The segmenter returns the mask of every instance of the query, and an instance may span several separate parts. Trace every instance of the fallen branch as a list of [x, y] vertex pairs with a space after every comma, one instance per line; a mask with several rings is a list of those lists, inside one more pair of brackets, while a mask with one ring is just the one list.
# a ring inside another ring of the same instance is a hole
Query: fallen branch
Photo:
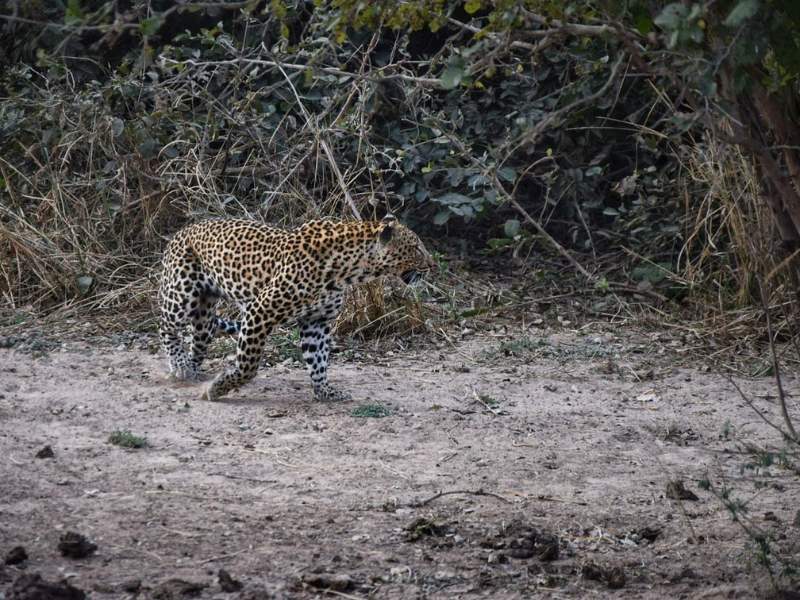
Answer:
[[467, 495], [484, 496], [493, 497], [507, 504], [512, 504], [512, 502], [506, 498], [497, 494], [480, 490], [455, 490], [443, 492], [440, 492], [422, 501], [414, 502], [410, 503], [409, 506], [417, 508], [422, 507], [437, 499], [447, 495], [462, 494]]
[[777, 388], [782, 417], [788, 433], [783, 434], [796, 444], [800, 442], [787, 408], [785, 392], [780, 374], [779, 365], [774, 344], [771, 320], [768, 303], [762, 285], [758, 284], [763, 308], [765, 315], [769, 345]]

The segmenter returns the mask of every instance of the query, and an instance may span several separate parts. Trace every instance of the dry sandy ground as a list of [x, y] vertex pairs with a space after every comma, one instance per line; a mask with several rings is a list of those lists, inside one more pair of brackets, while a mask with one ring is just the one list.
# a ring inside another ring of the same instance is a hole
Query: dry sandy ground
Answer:
[[[763, 572], [755, 564], [756, 554], [719, 500], [697, 485], [704, 478], [748, 501], [748, 516], [784, 549], [798, 544], [798, 481], [776, 465], [743, 468], [750, 458], [738, 452], [744, 442], [767, 443], [776, 437], [745, 404], [724, 376], [679, 364], [654, 334], [545, 332], [514, 338], [485, 335], [438, 347], [420, 344], [370, 357], [363, 350], [335, 355], [331, 379], [354, 394], [351, 403], [314, 404], [303, 369], [286, 363], [261, 371], [256, 381], [218, 404], [198, 401], [200, 388], [168, 381], [152, 338], [141, 338], [123, 348], [97, 340], [73, 341], [34, 355], [21, 346], [0, 351], [0, 555], [23, 545], [29, 559], [0, 571], [0, 588], [10, 599], [12, 582], [23, 573], [39, 573], [50, 582], [65, 578], [92, 598], [400, 598], [763, 598]], [[80, 532], [97, 545], [96, 553], [81, 559], [63, 557], [56, 546], [66, 531]], [[771, 414], [777, 413], [772, 378], [736, 379]], [[124, 449], [107, 442], [113, 430], [129, 430], [148, 439], [146, 449]], [[668, 498], [667, 483], [681, 478], [698, 500]], [[243, 586], [240, 591], [224, 592], [217, 577], [222, 568]], [[383, 419], [353, 416], [375, 404], [391, 409]], [[798, 393], [798, 379], [786, 376], [787, 392]], [[54, 458], [34, 457], [46, 445], [53, 447]]]

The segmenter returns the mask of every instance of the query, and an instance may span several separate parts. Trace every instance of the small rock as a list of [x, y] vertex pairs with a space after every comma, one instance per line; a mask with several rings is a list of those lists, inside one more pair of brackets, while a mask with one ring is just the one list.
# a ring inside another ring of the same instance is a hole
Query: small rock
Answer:
[[58, 549], [62, 555], [69, 558], [79, 559], [87, 557], [94, 553], [97, 549], [97, 545], [91, 542], [84, 536], [76, 532], [68, 531], [59, 538]]
[[39, 459], [46, 459], [55, 457], [55, 453], [50, 445], [46, 445], [36, 453], [35, 457]]
[[6, 600], [85, 600], [86, 594], [81, 590], [70, 585], [66, 580], [58, 583], [52, 583], [44, 580], [37, 572], [33, 574], [23, 574], [16, 579], [10, 589], [6, 591]]
[[639, 538], [647, 541], [651, 543], [655, 541], [662, 533], [662, 529], [657, 527], [644, 526], [634, 531], [634, 534], [638, 536]]
[[581, 568], [581, 575], [585, 578], [589, 580], [598, 581], [602, 579], [604, 575], [603, 569], [594, 562], [586, 562]]
[[531, 558], [538, 553], [539, 533], [535, 528], [522, 524], [516, 524], [508, 529], [515, 535], [507, 544], [507, 553], [511, 558], [520, 559], [527, 559]]
[[27, 551], [21, 546], [16, 546], [9, 551], [5, 558], [4, 563], [8, 565], [14, 565], [19, 564], [23, 562], [28, 559]]
[[604, 579], [607, 586], [611, 589], [619, 589], [625, 586], [626, 582], [626, 578], [623, 568], [616, 566], [608, 570], [605, 574]]
[[187, 581], [177, 578], [173, 578], [165, 581], [157, 585], [152, 591], [150, 597], [153, 600], [177, 600], [183, 598], [199, 596], [203, 590], [207, 587], [206, 583]]
[[415, 519], [404, 528], [406, 532], [406, 541], [416, 541], [427, 536], [438, 537], [444, 535], [446, 531], [446, 526], [424, 517], [420, 517]]
[[142, 583], [141, 579], [135, 578], [124, 580], [120, 583], [118, 587], [121, 591], [129, 593], [137, 593], [141, 588]]
[[508, 560], [505, 554], [501, 552], [491, 552], [487, 558], [487, 562], [490, 564], [499, 564], [506, 563]]
[[674, 574], [670, 579], [671, 583], [676, 583], [682, 580], [687, 579], [696, 579], [696, 574], [690, 567], [685, 567]]
[[776, 514], [772, 511], [766, 511], [764, 515], [764, 520], [766, 521], [779, 522], [779, 519]]
[[685, 487], [683, 481], [679, 480], [668, 481], [666, 488], [666, 496], [671, 499], [680, 500], [697, 501], [698, 499], [697, 495], [693, 492]]
[[265, 588], [260, 586], [258, 586], [253, 588], [244, 590], [237, 598], [237, 600], [284, 600], [283, 596], [273, 594]]
[[553, 561], [559, 559], [559, 541], [558, 537], [551, 535], [542, 535], [537, 541], [536, 549], [538, 559], [542, 561]]
[[352, 578], [346, 574], [331, 574], [322, 573], [318, 574], [313, 574], [303, 577], [302, 582], [310, 586], [315, 588], [341, 592], [349, 590], [353, 585]]
[[218, 582], [223, 592], [230, 593], [240, 591], [243, 587], [242, 582], [234, 579], [231, 576], [225, 569], [219, 569], [218, 574]]

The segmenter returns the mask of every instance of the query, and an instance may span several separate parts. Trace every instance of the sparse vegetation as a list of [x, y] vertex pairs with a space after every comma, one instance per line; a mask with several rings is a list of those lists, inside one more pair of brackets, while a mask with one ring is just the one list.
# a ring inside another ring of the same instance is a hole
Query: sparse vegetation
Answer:
[[145, 437], [133, 434], [130, 430], [116, 430], [111, 433], [108, 439], [109, 443], [125, 448], [132, 449], [139, 449], [147, 447], [148, 443]]
[[388, 407], [381, 404], [364, 404], [354, 408], [350, 413], [351, 417], [362, 418], [384, 418], [392, 415], [392, 410]]

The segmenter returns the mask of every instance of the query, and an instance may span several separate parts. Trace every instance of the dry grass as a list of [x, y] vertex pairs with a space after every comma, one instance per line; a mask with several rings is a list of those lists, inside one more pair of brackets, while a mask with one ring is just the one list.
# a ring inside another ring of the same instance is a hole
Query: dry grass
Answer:
[[687, 176], [684, 181], [685, 237], [686, 241], [679, 257], [677, 274], [681, 283], [689, 287], [693, 304], [700, 309], [704, 334], [734, 338], [741, 342], [765, 336], [765, 323], [762, 305], [761, 286], [774, 320], [776, 334], [785, 338], [792, 331], [790, 315], [794, 312], [794, 291], [796, 284], [797, 253], [788, 256], [780, 246], [772, 214], [762, 198], [758, 176], [750, 160], [736, 147], [707, 135], [701, 142], [687, 147], [684, 165]]
[[[159, 120], [151, 119], [139, 109], [123, 118], [118, 103], [127, 100], [117, 87], [131, 82], [110, 82], [104, 89], [96, 86], [75, 87], [68, 76], [57, 82], [23, 66], [16, 75], [25, 78], [26, 95], [7, 99], [21, 120], [19, 129], [1, 145], [0, 180], [0, 323], [12, 322], [18, 312], [98, 314], [108, 310], [150, 311], [160, 257], [167, 238], [185, 223], [213, 216], [249, 217], [288, 227], [321, 216], [350, 217], [356, 204], [367, 219], [386, 209], [371, 202], [377, 190], [357, 183], [367, 168], [363, 158], [341, 172], [322, 149], [335, 134], [313, 123], [301, 124], [289, 118], [269, 124], [258, 111], [233, 111], [196, 83], [223, 76], [218, 65], [197, 63], [174, 73], [154, 87], [140, 89], [142, 103], [150, 99], [160, 111]], [[206, 110], [204, 118], [189, 119], [185, 113], [187, 98]], [[331, 98], [332, 108], [347, 103], [352, 90], [343, 88], [341, 98]], [[354, 104], [349, 119], [363, 118], [363, 107]], [[358, 132], [346, 132], [354, 145], [359, 143]], [[376, 318], [376, 303], [367, 311]], [[26, 139], [26, 131], [34, 131], [34, 139]]]
[[355, 288], [348, 293], [343, 310], [336, 323], [335, 329], [338, 334], [364, 338], [369, 337], [383, 337], [389, 335], [401, 335], [428, 330], [428, 324], [426, 319], [427, 309], [412, 289], [403, 289], [392, 286], [386, 291], [385, 284], [390, 283], [383, 278]]

